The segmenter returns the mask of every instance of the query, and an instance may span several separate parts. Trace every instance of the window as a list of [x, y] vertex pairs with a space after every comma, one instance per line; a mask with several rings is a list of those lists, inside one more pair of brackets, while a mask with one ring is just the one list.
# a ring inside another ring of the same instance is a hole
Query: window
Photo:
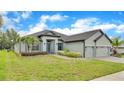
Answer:
[[58, 43], [58, 50], [63, 50], [63, 43]]
[[32, 50], [39, 50], [39, 45], [37, 44], [35, 44], [32, 46]]

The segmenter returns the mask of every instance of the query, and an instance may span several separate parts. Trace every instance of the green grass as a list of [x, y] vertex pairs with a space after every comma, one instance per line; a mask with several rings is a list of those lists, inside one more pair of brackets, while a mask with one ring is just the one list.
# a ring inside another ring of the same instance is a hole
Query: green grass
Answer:
[[123, 55], [122, 53], [121, 58], [124, 58], [124, 54]]
[[31, 57], [23, 57], [15, 55], [13, 52], [1, 51], [0, 52], [0, 80], [89, 80], [102, 76], [120, 71], [124, 70], [124, 64], [118, 63], [108, 62], [96, 60], [89, 60], [83, 59], [85, 60], [75, 59], [66, 59], [56, 57], [52, 55], [35, 56]]

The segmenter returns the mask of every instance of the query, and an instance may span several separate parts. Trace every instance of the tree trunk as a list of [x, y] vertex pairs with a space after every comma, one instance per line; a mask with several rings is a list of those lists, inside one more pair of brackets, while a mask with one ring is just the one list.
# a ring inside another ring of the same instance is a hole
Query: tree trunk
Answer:
[[113, 54], [117, 54], [118, 52], [117, 51], [117, 47], [113, 47]]

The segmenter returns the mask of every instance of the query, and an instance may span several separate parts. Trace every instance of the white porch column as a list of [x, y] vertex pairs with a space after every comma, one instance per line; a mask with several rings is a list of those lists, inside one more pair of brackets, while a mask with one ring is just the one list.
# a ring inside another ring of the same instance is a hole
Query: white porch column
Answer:
[[47, 42], [45, 38], [42, 38], [43, 42], [42, 44], [43, 46], [43, 52], [44, 52], [48, 51], [46, 50], [47, 44]]
[[58, 51], [58, 39], [55, 39], [55, 53], [59, 52]]

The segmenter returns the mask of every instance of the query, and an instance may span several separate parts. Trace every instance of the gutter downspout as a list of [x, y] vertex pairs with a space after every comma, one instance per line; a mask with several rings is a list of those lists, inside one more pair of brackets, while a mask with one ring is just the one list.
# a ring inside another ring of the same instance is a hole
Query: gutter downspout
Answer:
[[85, 58], [85, 40], [83, 40], [83, 58]]
[[96, 40], [93, 42], [95, 43], [94, 50], [94, 57], [96, 57]]

